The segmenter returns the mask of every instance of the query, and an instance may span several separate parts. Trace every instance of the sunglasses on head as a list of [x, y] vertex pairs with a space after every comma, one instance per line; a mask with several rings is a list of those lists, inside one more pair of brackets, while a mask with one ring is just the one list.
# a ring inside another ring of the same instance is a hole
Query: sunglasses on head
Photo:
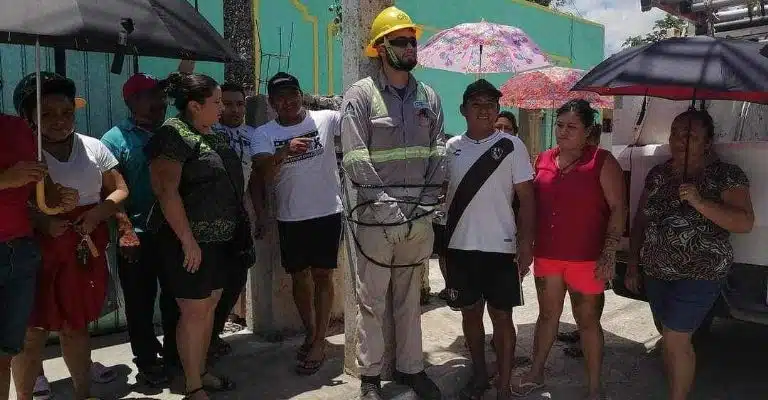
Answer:
[[394, 37], [396, 38], [388, 39], [389, 44], [392, 46], [396, 47], [403, 48], [407, 47], [408, 44], [412, 45], [413, 47], [417, 47], [417, 39], [414, 37]]

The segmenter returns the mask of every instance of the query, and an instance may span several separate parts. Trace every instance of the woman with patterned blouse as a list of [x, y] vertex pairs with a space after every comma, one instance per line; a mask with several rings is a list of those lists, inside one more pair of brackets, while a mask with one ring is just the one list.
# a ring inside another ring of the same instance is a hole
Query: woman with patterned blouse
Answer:
[[[158, 205], [150, 218], [150, 228], [158, 231], [158, 239], [161, 243], [165, 279], [180, 308], [180, 316], [176, 332], [176, 342], [185, 376], [187, 399], [208, 400], [207, 391], [228, 391], [235, 387], [227, 378], [215, 376], [205, 370], [207, 352], [210, 342], [215, 308], [221, 295], [228, 267], [238, 261], [233, 250], [238, 223], [247, 219], [242, 213], [244, 183], [242, 166], [237, 154], [228, 144], [224, 136], [215, 134], [211, 128], [217, 122], [222, 111], [222, 92], [216, 81], [205, 75], [176, 73], [169, 77], [169, 93], [180, 113], [178, 117], [167, 120], [149, 141], [145, 150], [150, 163], [151, 184], [158, 200]], [[157, 223], [159, 210], [163, 217]]]
[[[739, 167], [721, 161], [713, 151], [714, 125], [711, 116], [705, 111], [689, 110], [677, 116], [672, 124], [669, 140], [672, 156], [670, 160], [653, 168], [648, 174], [633, 225], [631, 239], [631, 260], [628, 264], [626, 283], [628, 289], [638, 293], [642, 282], [653, 313], [663, 326], [663, 354], [669, 382], [669, 399], [674, 400], [686, 400], [693, 382], [695, 369], [695, 355], [691, 340], [692, 334], [700, 325], [718, 298], [733, 261], [733, 249], [729, 240], [730, 233], [746, 233], [752, 230], [754, 219], [747, 176]], [[638, 265], [642, 265], [643, 278], [641, 280]], [[686, 142], [687, 146], [687, 170], [686, 165]]]

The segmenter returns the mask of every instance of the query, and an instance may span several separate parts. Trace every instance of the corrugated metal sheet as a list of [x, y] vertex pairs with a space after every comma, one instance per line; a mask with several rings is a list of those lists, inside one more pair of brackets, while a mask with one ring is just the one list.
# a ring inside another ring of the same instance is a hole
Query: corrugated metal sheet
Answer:
[[[109, 54], [67, 51], [66, 56], [67, 76], [75, 81], [78, 95], [86, 99], [89, 106], [77, 111], [77, 132], [99, 137], [118, 121], [127, 116], [127, 111], [121, 96], [121, 87], [132, 71], [132, 58], [126, 57], [122, 75], [111, 74], [110, 69], [113, 56]], [[35, 71], [35, 47], [18, 45], [0, 45], [0, 80], [4, 83], [0, 95], [0, 111], [9, 114], [16, 114], [13, 104], [13, 90], [22, 77]], [[53, 49], [42, 48], [41, 53], [41, 70], [54, 71]]]

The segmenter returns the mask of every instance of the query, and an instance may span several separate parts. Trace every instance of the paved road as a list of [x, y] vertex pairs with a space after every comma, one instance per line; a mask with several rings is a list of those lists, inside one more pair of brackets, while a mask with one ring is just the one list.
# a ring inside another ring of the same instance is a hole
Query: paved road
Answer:
[[[229, 337], [235, 352], [217, 365], [216, 370], [229, 374], [240, 385], [236, 393], [214, 395], [212, 399], [316, 399], [351, 400], [356, 398], [359, 382], [341, 374], [343, 351], [343, 334], [330, 337], [328, 362], [317, 374], [310, 378], [299, 378], [292, 373], [294, 351], [300, 339], [294, 339], [278, 344], [258, 342], [251, 334], [240, 334]], [[603, 324], [606, 334], [605, 382], [609, 398], [616, 400], [637, 400], [664, 399], [665, 387], [659, 355], [652, 350], [658, 338], [646, 304], [616, 296], [612, 292], [607, 295]], [[699, 370], [693, 400], [768, 399], [768, 329], [759, 326], [728, 321], [715, 321], [711, 338], [702, 345], [699, 354]], [[431, 305], [424, 308], [423, 323], [425, 357], [430, 365], [428, 371], [444, 389], [447, 399], [454, 399], [458, 390], [468, 379], [468, 369], [459, 316], [436, 298]], [[102, 398], [181, 399], [178, 389], [158, 391], [135, 386], [135, 372], [130, 369], [130, 348], [125, 343], [125, 334], [95, 339], [98, 348], [94, 353], [94, 359], [108, 365], [115, 365], [121, 377], [115, 383], [96, 388]], [[533, 399], [577, 400], [581, 398], [583, 370], [580, 361], [564, 357], [562, 345], [556, 343], [549, 360], [547, 390], [527, 397]], [[529, 276], [524, 285], [526, 305], [515, 310], [515, 318], [519, 332], [519, 352], [529, 354], [537, 311], [533, 282]], [[71, 381], [56, 348], [48, 348], [51, 358], [45, 362], [45, 369], [54, 386], [57, 400], [71, 400]], [[413, 394], [396, 385], [388, 384], [385, 389], [388, 395], [399, 400], [416, 399]], [[444, 286], [437, 267], [433, 265], [431, 275], [433, 292]], [[564, 331], [575, 326], [567, 306], [560, 325]], [[490, 337], [490, 321], [486, 322]]]

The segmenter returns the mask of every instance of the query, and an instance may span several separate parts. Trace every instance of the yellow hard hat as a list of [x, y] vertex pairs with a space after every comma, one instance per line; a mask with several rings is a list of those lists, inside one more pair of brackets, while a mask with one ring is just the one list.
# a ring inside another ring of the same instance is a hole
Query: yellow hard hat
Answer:
[[374, 58], [378, 56], [378, 53], [374, 46], [377, 41], [386, 35], [397, 30], [410, 28], [415, 30], [417, 40], [421, 36], [423, 29], [412, 22], [411, 18], [404, 12], [393, 6], [387, 8], [377, 15], [372, 24], [370, 34], [370, 40], [368, 45], [365, 50], [365, 56]]

